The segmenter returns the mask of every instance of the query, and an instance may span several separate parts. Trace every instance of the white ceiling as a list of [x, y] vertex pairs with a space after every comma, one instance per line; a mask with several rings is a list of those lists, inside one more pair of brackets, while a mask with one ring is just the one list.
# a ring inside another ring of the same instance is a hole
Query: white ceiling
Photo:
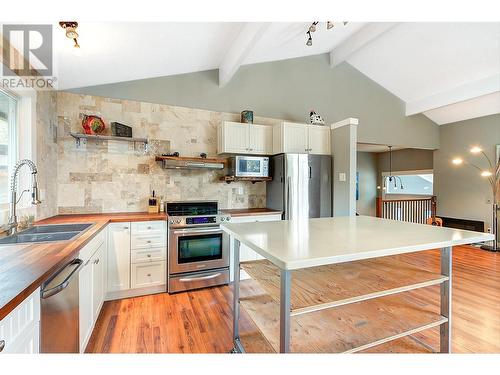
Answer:
[[[82, 56], [75, 56], [71, 41], [64, 36], [64, 32], [58, 25], [54, 25], [54, 36], [58, 69], [59, 89], [64, 89], [161, 76], [166, 76], [215, 69], [220, 66], [226, 53], [230, 48], [243, 27], [244, 23], [226, 23], [220, 22], [190, 23], [89, 23], [81, 22], [78, 28]], [[329, 51], [363, 26], [363, 23], [336, 23], [333, 29], [327, 31], [324, 23], [318, 24], [318, 31], [313, 34], [313, 47], [306, 46], [306, 31], [311, 23], [280, 23], [271, 23], [240, 65], [325, 53]]]
[[[439, 102], [439, 110], [421, 111], [438, 124], [491, 114], [492, 109], [491, 102], [492, 98], [485, 95], [479, 95], [471, 87], [474, 83], [489, 77], [496, 81], [500, 73], [500, 23], [400, 23], [348, 57], [347, 62], [395, 95], [407, 103], [422, 102], [437, 95], [460, 98], [465, 100], [452, 100], [451, 104], [472, 100], [470, 103], [442, 106], [443, 102]], [[499, 80], [495, 87], [500, 86]]]
[[72, 42], [65, 37], [62, 29], [54, 23], [54, 40], [58, 89], [64, 89], [195, 72], [219, 68], [220, 86], [228, 82], [241, 65], [319, 54], [331, 51], [331, 65], [345, 61], [404, 101], [407, 115], [422, 113], [439, 125], [500, 112], [500, 23], [347, 23], [337, 22], [332, 30], [326, 30], [326, 23], [319, 23], [317, 32], [313, 33], [313, 46], [306, 46], [306, 32], [310, 24], [306, 22], [256, 23], [199, 22], [193, 23], [93, 23], [81, 22], [78, 28], [82, 56], [75, 56]]

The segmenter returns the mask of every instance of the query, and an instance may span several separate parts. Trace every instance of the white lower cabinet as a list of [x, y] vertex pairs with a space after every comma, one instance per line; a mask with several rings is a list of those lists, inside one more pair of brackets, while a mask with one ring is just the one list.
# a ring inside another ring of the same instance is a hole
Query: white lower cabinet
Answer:
[[113, 223], [109, 225], [108, 240], [107, 281], [106, 299], [116, 299], [151, 293], [160, 292], [166, 284], [166, 221], [147, 221], [143, 222], [121, 223]]
[[87, 345], [103, 304], [104, 300], [105, 280], [104, 274], [107, 243], [105, 230], [99, 234], [87, 245], [80, 251], [80, 258], [85, 263], [80, 271], [79, 276], [79, 332], [80, 352], [83, 353]]
[[38, 289], [23, 301], [12, 311], [0, 321], [0, 354], [30, 354], [39, 353], [40, 347], [40, 289]]
[[[277, 221], [281, 220], [281, 214], [270, 214], [266, 215], [258, 215], [240, 216], [232, 217], [231, 220], [232, 223], [247, 223], [251, 222], [272, 221]], [[265, 259], [253, 250], [243, 244], [240, 244], [240, 262], [252, 261], [261, 259]], [[233, 281], [234, 279], [234, 266], [233, 262], [234, 256], [234, 244], [231, 238], [230, 245], [230, 280]], [[247, 279], [248, 275], [242, 270], [240, 279]]]
[[130, 229], [131, 223], [112, 223], [108, 225], [108, 243], [107, 266], [107, 293], [131, 289], [130, 288], [130, 254], [131, 244]]
[[164, 285], [166, 282], [166, 266], [164, 261], [159, 261], [157, 262], [150, 262], [133, 264], [131, 270], [131, 289], [141, 288], [158, 285]]

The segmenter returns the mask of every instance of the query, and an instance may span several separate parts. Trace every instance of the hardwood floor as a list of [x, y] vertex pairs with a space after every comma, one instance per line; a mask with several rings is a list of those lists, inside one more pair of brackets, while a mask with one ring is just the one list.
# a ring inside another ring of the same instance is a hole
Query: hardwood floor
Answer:
[[[232, 347], [231, 333], [232, 329], [231, 287], [224, 286], [170, 295], [166, 293], [107, 302], [105, 303], [87, 348], [87, 352], [102, 353], [227, 353]], [[500, 254], [464, 246], [453, 248], [453, 353], [500, 353]], [[439, 329], [432, 329], [409, 337], [367, 350], [371, 352], [429, 352], [418, 343], [423, 343], [434, 348], [438, 347]], [[424, 253], [400, 255], [397, 259], [433, 272], [439, 272], [439, 251], [429, 251]], [[407, 293], [417, 303], [438, 309], [439, 287], [430, 287], [420, 290]], [[242, 334], [251, 335], [256, 332], [256, 328], [243, 309], [240, 330]], [[246, 349], [251, 352], [262, 347], [254, 341], [255, 347]]]

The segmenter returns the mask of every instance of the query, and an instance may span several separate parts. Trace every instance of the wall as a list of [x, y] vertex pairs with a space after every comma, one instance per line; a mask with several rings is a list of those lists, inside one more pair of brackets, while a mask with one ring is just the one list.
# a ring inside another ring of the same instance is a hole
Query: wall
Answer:
[[36, 219], [40, 219], [52, 216], [57, 213], [57, 185], [55, 182], [57, 179], [57, 133], [56, 102], [57, 96], [55, 91], [38, 91], [36, 98], [36, 162], [39, 173], [37, 179], [39, 188], [42, 195], [42, 203], [36, 207]]
[[256, 115], [286, 119], [298, 122], [307, 122], [310, 109], [314, 109], [322, 114], [328, 125], [350, 117], [358, 118], [361, 125], [358, 130], [358, 142], [401, 145], [407, 147], [434, 149], [439, 147], [439, 127], [423, 115], [405, 116], [405, 103], [346, 63], [341, 64], [334, 69], [330, 68], [328, 54], [243, 66], [226, 86], [219, 88], [218, 83], [218, 71], [214, 70], [180, 75], [147, 79], [75, 89], [72, 92], [109, 97], [158, 103], [225, 112], [239, 112], [245, 109], [253, 109]]
[[434, 185], [437, 201], [438, 215], [458, 218], [484, 221], [487, 229], [491, 224], [491, 205], [486, 202], [491, 201], [491, 187], [478, 175], [478, 171], [471, 167], [466, 165], [458, 167], [451, 165], [451, 159], [460, 156], [479, 166], [487, 168], [487, 165], [481, 157], [472, 155], [468, 151], [472, 145], [480, 145], [491, 160], [495, 160], [495, 146], [500, 144], [500, 114], [479, 118], [440, 126], [441, 140], [442, 140], [440, 149], [434, 152], [434, 162], [435, 180]]
[[357, 213], [361, 215], [376, 216], [377, 179], [377, 154], [368, 152], [357, 152], [357, 170], [359, 174], [359, 198], [356, 203]]
[[[74, 139], [69, 135], [70, 130], [81, 132], [81, 114], [96, 114], [102, 116], [106, 123], [117, 121], [132, 126], [134, 137], [146, 137], [153, 141], [154, 151], [161, 152], [177, 151], [183, 156], [196, 156], [203, 152], [211, 156], [216, 154], [216, 127], [223, 120], [238, 121], [240, 115], [141, 102], [59, 92], [57, 98], [58, 135], [57, 182], [57, 205], [59, 213], [143, 211], [147, 209], [147, 198], [152, 190], [167, 200], [219, 200], [221, 208], [265, 207], [265, 183], [236, 183], [228, 184], [218, 181], [225, 171], [199, 171], [163, 170], [151, 154], [144, 154], [140, 148], [135, 149], [132, 143], [111, 141], [90, 141], [81, 149], [77, 149]], [[266, 124], [276, 123], [280, 120], [256, 117], [255, 122]]]
[[[348, 120], [346, 122], [338, 123], [332, 126], [331, 135], [331, 143], [333, 162], [333, 175], [332, 179], [333, 183], [332, 192], [333, 200], [333, 216], [355, 216], [356, 212], [356, 198], [355, 194], [356, 186], [356, 157], [357, 129], [358, 128], [357, 121], [352, 122]], [[345, 178], [342, 181], [339, 174], [343, 174]]]

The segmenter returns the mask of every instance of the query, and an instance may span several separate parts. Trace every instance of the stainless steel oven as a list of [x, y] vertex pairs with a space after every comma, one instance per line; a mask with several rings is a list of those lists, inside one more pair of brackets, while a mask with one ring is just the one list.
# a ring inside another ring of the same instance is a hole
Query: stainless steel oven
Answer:
[[168, 216], [168, 292], [171, 293], [229, 283], [229, 238], [220, 228], [220, 222], [230, 221], [230, 216], [221, 214], [218, 210], [217, 202], [212, 201], [204, 202], [166, 202], [166, 208]]
[[229, 253], [228, 255], [229, 243], [228, 236], [218, 226], [214, 227], [189, 228], [179, 229], [172, 228], [169, 232], [169, 253], [170, 273], [194, 272], [208, 269], [228, 267], [229, 263]]

